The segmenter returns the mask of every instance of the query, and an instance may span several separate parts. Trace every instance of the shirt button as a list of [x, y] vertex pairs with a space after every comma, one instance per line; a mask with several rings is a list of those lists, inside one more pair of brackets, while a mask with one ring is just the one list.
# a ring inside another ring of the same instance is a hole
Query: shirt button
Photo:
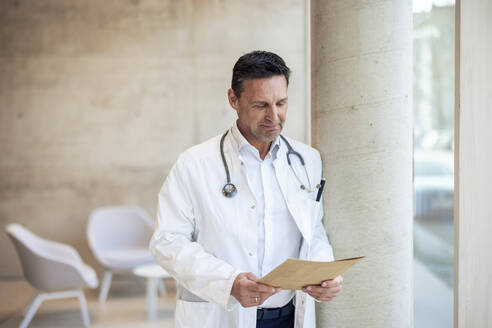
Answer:
[[252, 206], [251, 204], [251, 209], [254, 209], [255, 207], [254, 203]]

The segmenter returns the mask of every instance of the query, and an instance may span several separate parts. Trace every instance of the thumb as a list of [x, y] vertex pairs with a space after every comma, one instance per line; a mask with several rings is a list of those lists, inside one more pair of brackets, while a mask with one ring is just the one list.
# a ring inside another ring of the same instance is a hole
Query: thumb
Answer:
[[249, 272], [245, 275], [246, 278], [255, 282], [260, 279], [257, 278], [259, 277], [256, 277], [253, 273]]

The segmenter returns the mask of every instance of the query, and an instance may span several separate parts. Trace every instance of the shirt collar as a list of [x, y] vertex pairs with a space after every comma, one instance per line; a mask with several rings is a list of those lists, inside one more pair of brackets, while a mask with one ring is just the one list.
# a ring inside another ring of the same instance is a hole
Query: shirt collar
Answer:
[[[236, 120], [231, 128], [231, 133], [238, 147], [238, 152], [242, 152], [244, 149], [248, 147], [248, 146], [253, 148], [257, 151], [255, 147], [250, 144], [242, 134], [238, 128], [237, 126], [237, 122]], [[281, 139], [278, 135], [277, 137], [270, 147], [269, 153], [271, 153], [273, 159], [277, 158], [276, 157], [277, 152], [280, 147], [280, 139]]]

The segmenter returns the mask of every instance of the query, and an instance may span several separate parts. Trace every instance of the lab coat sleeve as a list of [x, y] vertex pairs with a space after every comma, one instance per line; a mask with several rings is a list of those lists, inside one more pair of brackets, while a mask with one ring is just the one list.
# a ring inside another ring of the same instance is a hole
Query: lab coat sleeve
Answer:
[[198, 243], [194, 241], [195, 227], [195, 221], [192, 203], [183, 167], [179, 160], [169, 174], [158, 196], [157, 220], [155, 230], [150, 243], [150, 250], [157, 262], [180, 284], [190, 292], [207, 301], [216, 303], [228, 310], [232, 310], [233, 305], [238, 302], [230, 295], [233, 283], [236, 277], [240, 272], [224, 261], [217, 258], [209, 253]]

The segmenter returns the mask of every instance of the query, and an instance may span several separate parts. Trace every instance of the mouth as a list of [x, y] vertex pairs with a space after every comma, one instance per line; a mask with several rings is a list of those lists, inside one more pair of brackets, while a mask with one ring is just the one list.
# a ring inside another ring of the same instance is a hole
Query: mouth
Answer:
[[278, 124], [274, 125], [261, 125], [263, 129], [269, 132], [274, 132], [278, 130], [280, 129], [278, 128], [280, 128]]

